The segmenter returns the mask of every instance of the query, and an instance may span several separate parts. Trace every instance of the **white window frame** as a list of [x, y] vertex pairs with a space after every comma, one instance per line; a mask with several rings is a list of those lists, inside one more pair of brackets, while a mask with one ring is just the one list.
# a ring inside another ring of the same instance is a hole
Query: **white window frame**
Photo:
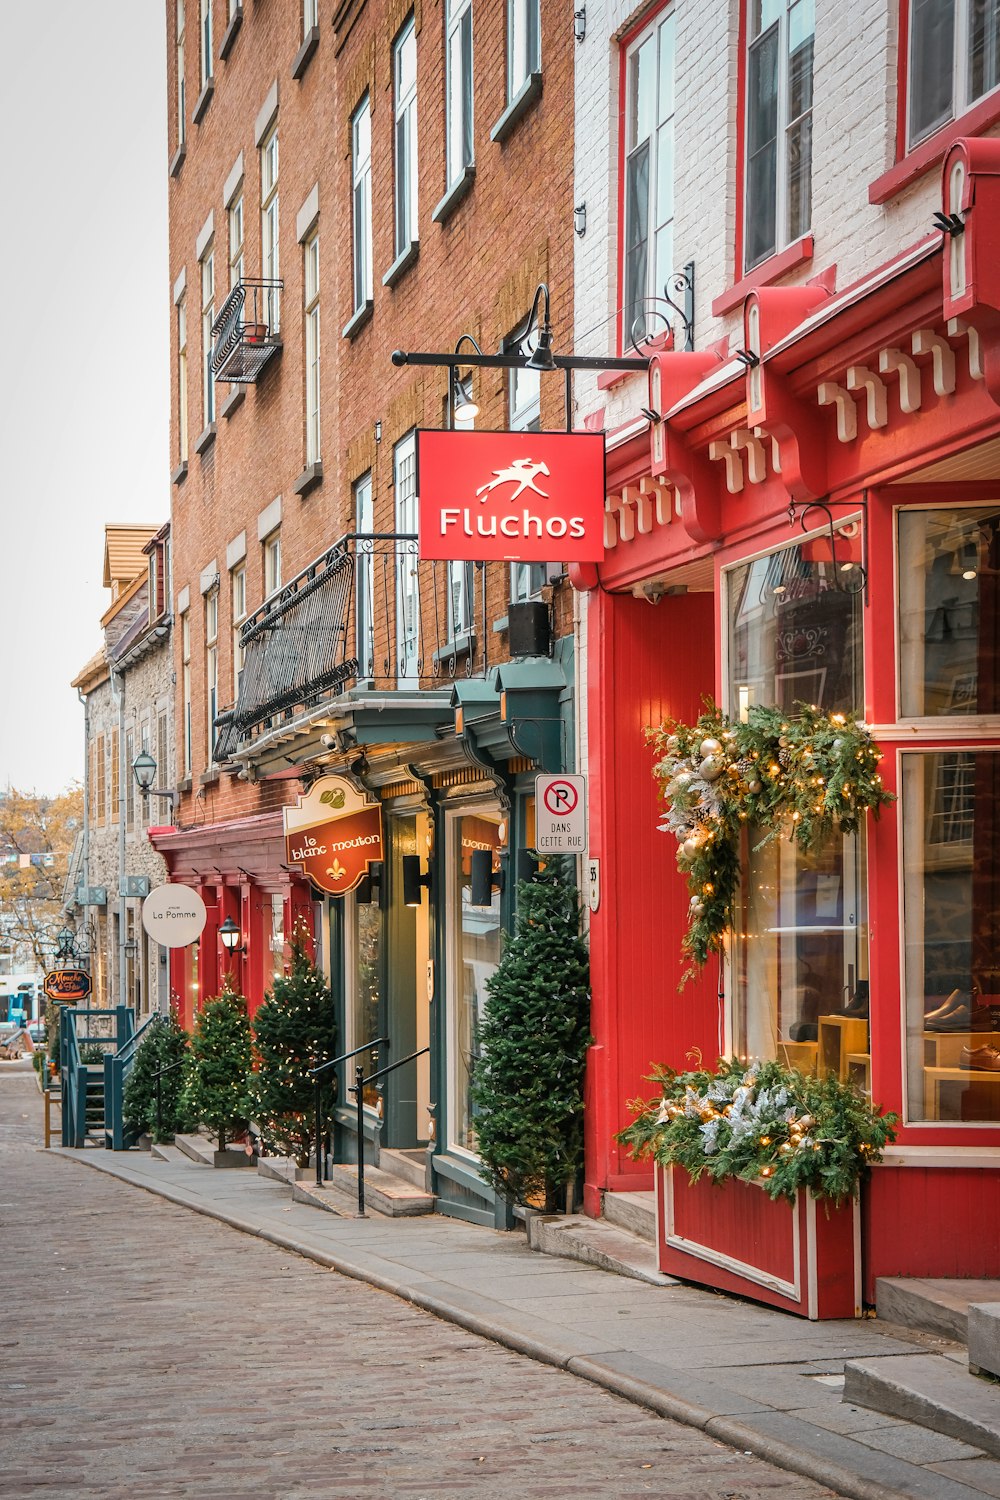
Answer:
[[[261, 275], [265, 280], [277, 282], [280, 278], [279, 150], [277, 125], [274, 125], [260, 145], [261, 206]], [[277, 289], [270, 289], [268, 293], [269, 311], [269, 332], [273, 335], [278, 333], [280, 326], [280, 297]]]
[[533, 74], [541, 71], [540, 0], [508, 0], [507, 9], [507, 101], [511, 102]]
[[[663, 298], [673, 264], [674, 170], [661, 174], [661, 159], [668, 154], [672, 165], [674, 153], [675, 67], [675, 9], [671, 5], [627, 48], [625, 63], [626, 96], [625, 103], [623, 265], [623, 305], [625, 309], [625, 340], [643, 337], [647, 331], [645, 299]], [[649, 98], [645, 109], [640, 106], [640, 85], [649, 80]], [[644, 191], [640, 193], [635, 179], [645, 163]], [[641, 258], [641, 270], [632, 260]]]
[[205, 596], [204, 603], [205, 635], [205, 684], [207, 721], [206, 726], [206, 765], [211, 766], [214, 762], [215, 720], [218, 714], [218, 587], [214, 586]]
[[304, 265], [304, 349], [305, 371], [305, 452], [307, 465], [320, 462], [321, 453], [320, 399], [321, 377], [319, 238], [318, 229], [305, 242], [303, 247]]
[[193, 762], [191, 680], [191, 639], [190, 610], [185, 610], [180, 616], [181, 632], [182, 676], [182, 736], [183, 774], [186, 779], [192, 776]]
[[[397, 686], [418, 684], [417, 662], [420, 648], [420, 594], [416, 549], [410, 550], [410, 544], [397, 541], [395, 613], [396, 617], [395, 645]], [[397, 536], [417, 534], [418, 528], [416, 477], [416, 432], [410, 431], [393, 446], [393, 479], [395, 503], [395, 528]]]
[[447, 188], [451, 188], [474, 161], [474, 69], [472, 0], [446, 0], [445, 23], [446, 163]]
[[241, 628], [247, 617], [247, 584], [245, 562], [231, 570], [231, 583], [230, 587], [231, 601], [233, 690], [233, 703], [238, 702], [240, 679], [244, 662], [244, 652], [240, 638]]
[[281, 562], [281, 537], [280, 528], [278, 528], [262, 540], [262, 562], [264, 597], [267, 598], [279, 591], [282, 585]]
[[243, 188], [241, 184], [227, 211], [229, 259], [229, 285], [231, 291], [244, 277], [245, 225]]
[[213, 0], [200, 0], [200, 79], [202, 89], [214, 77], [213, 42]]
[[[369, 543], [356, 548], [356, 563], [357, 567], [355, 621], [355, 652], [359, 665], [358, 677], [360, 681], [369, 680], [374, 660], [374, 603], [375, 559]], [[353, 483], [354, 524], [356, 536], [360, 538], [370, 538], [374, 531], [372, 472], [368, 471]]]
[[[743, 167], [743, 264], [747, 272], [803, 237], [809, 230], [812, 220], [812, 126], [814, 65], [810, 65], [808, 95], [810, 104], [794, 118], [790, 118], [790, 48], [793, 23], [812, 12], [812, 28], [808, 35], [815, 39], [814, 0], [756, 0], [757, 4], [770, 7], [772, 14], [756, 35], [752, 35], [754, 0], [745, 0], [747, 7], [746, 96], [745, 111], [745, 157]], [[774, 140], [774, 225], [768, 246], [751, 249], [751, 229], [760, 220], [752, 218], [753, 188], [751, 180], [751, 89], [756, 55], [762, 55], [774, 35], [777, 58], [776, 103], [776, 126]], [[797, 123], [807, 120], [810, 157], [806, 186], [810, 210], [795, 226], [789, 222], [791, 203], [789, 161], [790, 145]]]
[[395, 253], [398, 258], [418, 239], [417, 70], [415, 21], [412, 13], [399, 33], [393, 46], [394, 124], [394, 203]]
[[189, 454], [188, 385], [187, 314], [185, 291], [178, 300], [176, 306], [177, 341], [178, 421], [178, 460], [182, 463], [187, 461]]
[[319, 0], [303, 0], [302, 9], [302, 39], [306, 39], [314, 28], [318, 28], [319, 22]]
[[214, 245], [210, 244], [200, 260], [201, 308], [203, 358], [203, 409], [204, 425], [206, 429], [215, 421], [215, 400], [214, 377], [212, 369], [212, 354], [213, 350], [212, 329], [215, 319], [215, 290]]
[[186, 143], [186, 90], [185, 67], [185, 44], [186, 22], [185, 0], [177, 0], [176, 7], [175, 34], [176, 99], [177, 107], [177, 144], [178, 148]]
[[352, 260], [354, 311], [360, 311], [373, 297], [371, 119], [370, 96], [366, 93], [352, 116], [351, 129], [352, 207]]
[[[943, 0], [943, 8], [952, 8], [951, 94], [949, 107], [919, 129], [915, 128], [913, 118], [916, 93], [914, 86], [917, 74], [914, 49], [918, 33], [914, 21], [914, 0], [908, 0], [907, 96], [906, 109], [908, 150], [927, 139], [951, 120], [958, 118], [975, 104], [1000, 86], [1000, 45], [997, 49], [997, 77], [974, 93], [970, 53], [975, 12], [973, 0]], [[1000, 40], [1000, 13], [990, 14], [988, 7], [983, 17], [987, 32], [993, 30], [995, 46]], [[929, 44], [936, 53], [940, 53], [940, 40], [929, 37]], [[988, 56], [988, 48], [984, 48], [984, 56]]]

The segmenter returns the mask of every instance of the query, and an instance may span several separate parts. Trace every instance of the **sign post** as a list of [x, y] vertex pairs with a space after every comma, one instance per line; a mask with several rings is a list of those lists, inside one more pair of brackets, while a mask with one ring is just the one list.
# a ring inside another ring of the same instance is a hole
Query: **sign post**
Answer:
[[586, 777], [582, 775], [564, 774], [541, 774], [536, 777], [535, 821], [536, 825], [535, 847], [539, 855], [562, 853], [581, 855], [587, 851], [587, 836]]

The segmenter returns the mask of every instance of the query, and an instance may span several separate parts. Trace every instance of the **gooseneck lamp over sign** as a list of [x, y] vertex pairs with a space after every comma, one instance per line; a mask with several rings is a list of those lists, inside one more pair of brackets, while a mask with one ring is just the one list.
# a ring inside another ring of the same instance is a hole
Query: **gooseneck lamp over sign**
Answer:
[[238, 953], [242, 954], [246, 951], [241, 941], [242, 937], [240, 928], [233, 920], [231, 916], [227, 916], [218, 929], [218, 936], [224, 947], [230, 955]]

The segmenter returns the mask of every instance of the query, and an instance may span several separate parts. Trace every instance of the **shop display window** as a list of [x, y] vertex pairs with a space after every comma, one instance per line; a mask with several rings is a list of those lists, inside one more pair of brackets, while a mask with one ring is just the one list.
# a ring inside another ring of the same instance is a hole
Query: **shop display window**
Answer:
[[901, 718], [954, 718], [998, 713], [997, 669], [998, 627], [1000, 620], [1000, 502], [986, 506], [901, 511], [898, 518], [899, 573], [900, 709]]
[[[732, 1047], [740, 1056], [777, 1059], [808, 1072], [833, 1072], [870, 1090], [868, 939], [865, 842], [863, 835], [841, 838], [808, 853], [785, 837], [767, 839], [765, 830], [748, 825], [743, 845], [740, 893], [732, 955]], [[754, 705], [777, 706], [792, 715], [796, 702], [807, 702], [832, 712], [858, 711], [861, 702], [862, 600], [849, 575], [857, 565], [858, 528], [850, 526], [836, 537], [811, 538], [728, 571], [728, 711], [744, 719]]]
[[1000, 843], [996, 826], [1000, 804], [1000, 753], [957, 748], [902, 754], [901, 801], [903, 851], [904, 978], [906, 1001], [908, 1115], [913, 1120], [971, 1122], [1000, 1120]]
[[[383, 932], [383, 914], [378, 901], [359, 901], [355, 892], [345, 898], [347, 904], [347, 951], [348, 1051], [381, 1036], [380, 1019], [381, 975]], [[377, 1085], [367, 1085], [364, 1091], [364, 1103], [373, 1108], [377, 1106], [379, 1095]], [[357, 1059], [352, 1059], [348, 1066], [352, 1071], [358, 1062], [365, 1063], [367, 1054], [363, 1054]]]
[[455, 950], [450, 983], [450, 1142], [469, 1151], [476, 1151], [474, 1108], [471, 1098], [472, 1067], [477, 1053], [477, 1033], [487, 998], [486, 984], [498, 965], [501, 953], [501, 926], [500, 891], [494, 888], [489, 906], [472, 905], [472, 853], [477, 850], [491, 850], [495, 868], [499, 869], [500, 812], [478, 810], [451, 818], [451, 893]]

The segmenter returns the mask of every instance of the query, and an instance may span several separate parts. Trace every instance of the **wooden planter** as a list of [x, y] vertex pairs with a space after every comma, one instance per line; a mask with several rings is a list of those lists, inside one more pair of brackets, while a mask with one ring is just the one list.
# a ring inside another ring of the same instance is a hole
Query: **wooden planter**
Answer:
[[857, 1198], [838, 1208], [800, 1192], [794, 1204], [771, 1200], [761, 1187], [734, 1178], [715, 1185], [706, 1176], [692, 1184], [683, 1170], [668, 1168], [656, 1172], [659, 1265], [662, 1272], [740, 1295], [813, 1319], [861, 1317], [860, 1212]]

